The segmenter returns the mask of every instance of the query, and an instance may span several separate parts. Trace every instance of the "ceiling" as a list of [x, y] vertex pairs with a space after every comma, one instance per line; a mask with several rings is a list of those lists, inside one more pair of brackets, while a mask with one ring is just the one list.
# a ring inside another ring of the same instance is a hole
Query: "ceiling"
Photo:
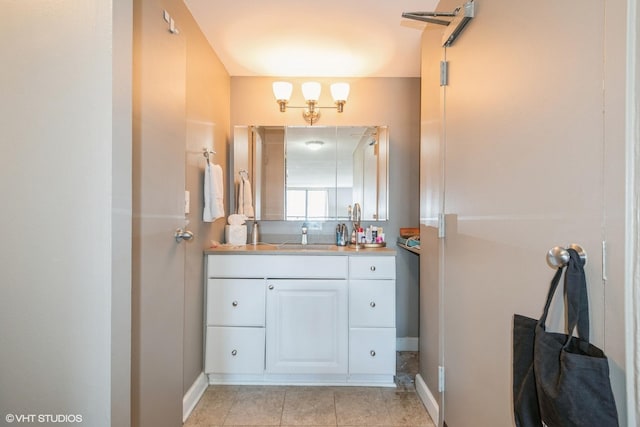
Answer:
[[296, 0], [184, 0], [211, 45], [231, 76], [332, 77], [420, 77], [420, 39], [424, 23], [403, 18], [401, 12], [434, 11], [439, 0], [325, 0], [315, 3]]

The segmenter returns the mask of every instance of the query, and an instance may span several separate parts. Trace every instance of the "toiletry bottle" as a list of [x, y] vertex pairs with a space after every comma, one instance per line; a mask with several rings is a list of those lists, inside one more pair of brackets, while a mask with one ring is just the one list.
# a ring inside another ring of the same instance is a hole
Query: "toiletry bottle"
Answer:
[[256, 222], [253, 223], [252, 232], [252, 243], [253, 245], [257, 245], [259, 241], [259, 232], [258, 223]]

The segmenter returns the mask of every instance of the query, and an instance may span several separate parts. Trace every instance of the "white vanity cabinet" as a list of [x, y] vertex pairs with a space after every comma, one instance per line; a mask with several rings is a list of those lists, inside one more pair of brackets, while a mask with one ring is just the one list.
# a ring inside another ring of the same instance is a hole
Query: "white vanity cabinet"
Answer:
[[244, 254], [208, 254], [206, 259], [205, 356], [204, 368], [210, 383], [377, 385], [394, 386], [395, 368], [395, 255], [364, 255], [360, 252], [346, 251], [337, 253], [324, 254]]

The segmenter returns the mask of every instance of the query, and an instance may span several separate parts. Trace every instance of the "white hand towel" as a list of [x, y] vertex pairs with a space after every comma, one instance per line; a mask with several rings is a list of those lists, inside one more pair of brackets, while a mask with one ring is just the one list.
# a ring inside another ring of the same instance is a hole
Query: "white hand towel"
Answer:
[[254, 218], [254, 210], [252, 202], [252, 194], [251, 185], [248, 179], [243, 177], [241, 180], [241, 193], [239, 210], [243, 212], [239, 212], [250, 218]]
[[208, 163], [205, 170], [204, 185], [204, 199], [203, 222], [212, 222], [219, 218], [224, 216], [224, 189], [222, 168], [218, 165], [213, 165]]

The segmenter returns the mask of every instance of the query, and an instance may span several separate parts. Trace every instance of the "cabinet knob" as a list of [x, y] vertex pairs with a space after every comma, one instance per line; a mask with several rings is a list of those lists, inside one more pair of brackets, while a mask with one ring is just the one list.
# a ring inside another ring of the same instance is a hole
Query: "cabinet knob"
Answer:
[[274, 289], [274, 285], [269, 285], [268, 288], [269, 290], [273, 290]]
[[376, 271], [376, 267], [375, 266], [371, 266], [370, 269], [373, 273], [374, 272]]
[[371, 350], [370, 353], [371, 357], [375, 357], [376, 356], [376, 352], [373, 350]]
[[232, 304], [233, 307], [237, 307], [238, 306], [238, 302], [237, 301], [233, 301]]
[[374, 308], [376, 307], [376, 303], [373, 301], [371, 301], [370, 304], [371, 307]]
[[232, 350], [231, 354], [233, 355], [231, 356], [236, 356], [237, 354], [237, 350], [233, 349], [235, 350]]

